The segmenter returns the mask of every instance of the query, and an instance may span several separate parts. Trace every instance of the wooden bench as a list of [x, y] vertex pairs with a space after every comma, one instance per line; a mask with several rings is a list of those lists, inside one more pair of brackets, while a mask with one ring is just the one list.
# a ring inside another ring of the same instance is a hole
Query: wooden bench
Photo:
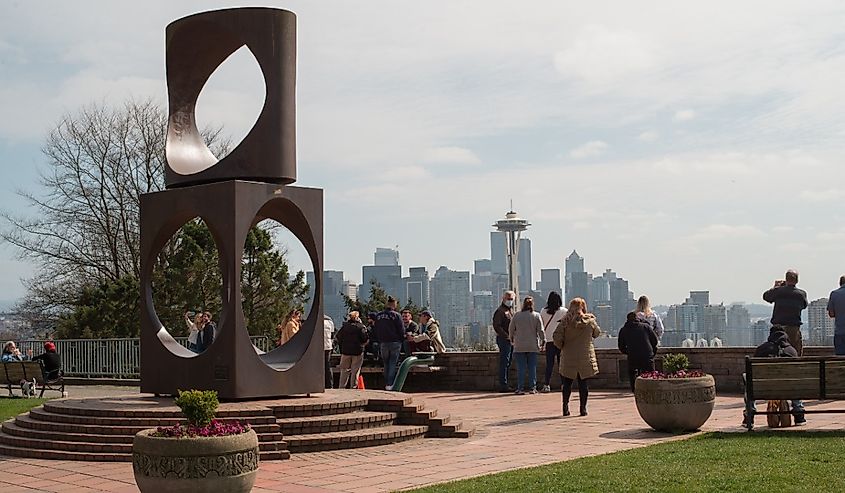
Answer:
[[42, 361], [24, 361], [22, 362], [9, 362], [3, 363], [3, 371], [0, 375], [0, 385], [5, 385], [9, 392], [9, 397], [14, 396], [13, 389], [21, 386], [21, 381], [31, 381], [34, 379], [36, 383], [36, 388], [40, 388], [40, 392], [39, 397], [43, 397], [45, 390], [57, 391], [63, 396], [65, 391], [63, 379], [61, 372], [58, 378], [54, 380], [46, 380]]
[[[780, 414], [753, 410], [754, 400], [845, 400], [845, 357], [830, 356], [826, 357], [776, 358], [757, 358], [747, 356], [745, 364], [745, 396], [746, 428], [753, 429], [754, 415]], [[845, 413], [845, 409], [837, 410], [805, 410], [804, 414], [821, 413]]]

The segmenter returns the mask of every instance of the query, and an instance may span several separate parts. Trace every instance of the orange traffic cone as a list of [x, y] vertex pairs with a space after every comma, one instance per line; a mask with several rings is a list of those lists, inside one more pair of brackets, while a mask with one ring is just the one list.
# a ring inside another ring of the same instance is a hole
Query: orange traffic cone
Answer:
[[364, 382], [363, 375], [359, 374], [357, 382], [357, 389], [362, 390], [366, 389], [365, 388]]

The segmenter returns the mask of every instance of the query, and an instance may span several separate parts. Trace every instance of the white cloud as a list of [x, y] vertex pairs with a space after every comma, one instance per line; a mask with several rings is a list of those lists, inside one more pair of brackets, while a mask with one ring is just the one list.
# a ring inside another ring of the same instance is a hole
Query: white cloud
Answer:
[[578, 147], [573, 149], [569, 152], [569, 156], [576, 159], [580, 159], [597, 156], [603, 153], [609, 146], [604, 142], [599, 140], [593, 140], [595, 141], [590, 141]]
[[641, 35], [627, 30], [613, 30], [601, 25], [588, 25], [581, 30], [571, 45], [555, 54], [554, 60], [556, 69], [564, 76], [580, 79], [587, 83], [605, 84], [634, 73], [641, 73], [654, 68], [657, 63], [657, 57], [655, 47]]
[[755, 226], [749, 225], [712, 224], [699, 229], [687, 238], [694, 242], [703, 241], [718, 241], [731, 240], [741, 238], [757, 238], [766, 236], [766, 233]]
[[427, 164], [448, 164], [471, 165], [481, 165], [481, 160], [472, 150], [460, 147], [446, 146], [448, 147], [437, 147], [428, 149], [423, 156], [423, 162]]
[[822, 189], [818, 190], [804, 190], [800, 192], [799, 197], [803, 200], [810, 202], [837, 202], [845, 199], [845, 190], [839, 189]]
[[683, 122], [691, 120], [696, 117], [696, 111], [689, 109], [680, 110], [676, 111], [673, 117], [673, 120], [679, 122]]
[[637, 139], [643, 142], [654, 142], [658, 140], [660, 136], [658, 132], [651, 130], [640, 133], [637, 138]]

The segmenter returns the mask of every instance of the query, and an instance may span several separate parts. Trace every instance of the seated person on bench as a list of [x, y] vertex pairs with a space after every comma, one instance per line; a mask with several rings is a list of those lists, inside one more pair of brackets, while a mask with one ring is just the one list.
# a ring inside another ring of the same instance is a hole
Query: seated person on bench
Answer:
[[44, 373], [45, 380], [50, 381], [56, 381], [61, 375], [61, 358], [56, 351], [55, 343], [47, 340], [44, 344], [44, 353], [31, 358], [32, 361], [43, 361]]
[[[767, 341], [757, 347], [753, 357], [798, 357], [798, 353], [794, 347], [790, 344], [788, 336], [785, 331], [776, 330], [771, 332]], [[796, 406], [793, 400], [793, 413], [795, 416], [795, 424], [800, 425], [806, 422], [803, 413], [803, 406]], [[743, 426], [747, 424], [747, 417], [744, 410]], [[756, 411], [755, 402], [751, 402], [751, 408]], [[744, 393], [744, 400], [748, 398]], [[743, 374], [743, 383], [745, 378]]]
[[28, 358], [21, 354], [20, 350], [15, 345], [14, 341], [9, 341], [5, 343], [0, 361], [4, 363], [11, 362], [19, 362], [24, 361]]

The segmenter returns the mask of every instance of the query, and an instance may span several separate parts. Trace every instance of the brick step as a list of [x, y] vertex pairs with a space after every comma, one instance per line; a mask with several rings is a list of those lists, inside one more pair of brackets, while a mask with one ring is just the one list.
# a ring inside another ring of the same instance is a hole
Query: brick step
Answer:
[[426, 437], [431, 438], [469, 438], [474, 435], [476, 429], [472, 426], [468, 426], [461, 422], [458, 423], [429, 427], [429, 431], [427, 432]]
[[387, 412], [357, 411], [349, 413], [321, 416], [283, 418], [276, 420], [281, 432], [285, 435], [302, 435], [354, 430], [392, 425], [398, 414]]
[[132, 443], [95, 443], [67, 441], [55, 438], [51, 439], [45, 439], [29, 437], [23, 437], [0, 433], [0, 444], [16, 447], [24, 447], [32, 449], [45, 450], [58, 450], [71, 452], [88, 453], [123, 454], [127, 454], [131, 455], [132, 449]]
[[270, 404], [269, 406], [272, 410], [272, 414], [277, 418], [282, 419], [300, 417], [322, 416], [342, 414], [363, 410], [367, 405], [367, 399], [363, 397], [341, 401], [317, 403], [311, 404]]
[[[136, 426], [131, 423], [126, 423], [125, 426], [109, 426], [55, 422], [36, 419], [26, 414], [22, 414], [15, 418], [15, 424], [21, 427], [35, 430], [50, 431], [58, 433], [83, 434], [94, 435], [116, 435], [133, 436], [139, 431], [151, 428], [150, 426]], [[249, 425], [256, 431], [261, 441], [263, 434], [272, 434], [280, 432], [275, 422], [272, 424], [253, 424]]]
[[429, 410], [424, 410], [414, 413], [397, 413], [397, 420], [403, 424], [434, 425], [444, 424], [448, 423], [450, 419], [450, 415], [439, 415], [438, 411], [434, 409]]
[[[160, 403], [163, 409], [116, 409], [96, 406], [91, 400], [64, 400], [48, 401], [43, 404], [43, 408], [49, 412], [60, 414], [80, 416], [90, 416], [112, 418], [164, 418], [185, 419], [180, 409], [174, 407], [172, 399], [163, 399]], [[233, 409], [219, 408], [216, 413], [217, 418], [224, 419], [224, 418], [241, 419], [262, 416], [269, 417], [273, 416], [273, 410], [263, 406], [254, 406], [249, 408]]]
[[294, 435], [287, 435], [285, 439], [288, 445], [288, 449], [293, 453], [309, 452], [366, 447], [394, 443], [423, 437], [427, 431], [427, 426], [419, 426], [392, 425], [370, 429], [346, 431], [318, 434]]
[[[123, 426], [127, 424], [128, 418], [86, 416], [70, 415], [50, 412], [42, 408], [32, 408], [29, 413], [30, 417], [43, 421], [77, 424], [104, 426]], [[159, 426], [171, 426], [178, 423], [185, 423], [184, 418], [131, 418], [131, 422], [133, 426], [140, 426], [146, 428], [151, 428]], [[266, 416], [260, 416], [239, 418], [237, 421], [246, 422], [252, 424], [275, 424], [275, 417], [270, 415]], [[226, 418], [221, 421], [228, 421]]]
[[[0, 441], [0, 455], [28, 458], [59, 460], [88, 461], [101, 462], [132, 462], [132, 457], [131, 453], [127, 454], [119, 453], [104, 453], [78, 452], [61, 450], [43, 449], [37, 449], [8, 445]], [[274, 451], [261, 451], [259, 455], [260, 461], [281, 460], [285, 460], [290, 458], [290, 452], [286, 450], [276, 450]], [[0, 437], [4, 436], [0, 433]]]

